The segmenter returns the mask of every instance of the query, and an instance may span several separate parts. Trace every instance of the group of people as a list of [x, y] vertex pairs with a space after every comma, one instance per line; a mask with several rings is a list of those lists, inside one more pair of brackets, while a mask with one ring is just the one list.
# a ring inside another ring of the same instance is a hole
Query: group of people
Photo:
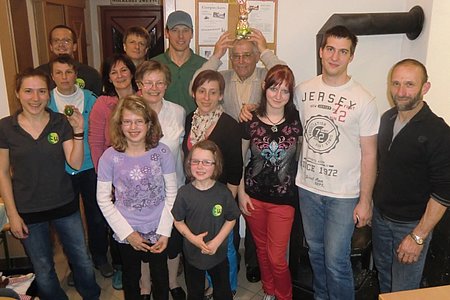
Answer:
[[[34, 267], [40, 299], [67, 299], [54, 270], [50, 227], [57, 232], [70, 266], [74, 286], [84, 299], [100, 299], [100, 288], [96, 283], [93, 265], [105, 277], [113, 277], [113, 287], [124, 290], [125, 299], [165, 299], [187, 299], [177, 277], [182, 252], [188, 299], [233, 299], [237, 290], [237, 273], [239, 269], [239, 217], [241, 212], [246, 222], [245, 255], [246, 277], [251, 282], [262, 281], [264, 300], [292, 299], [292, 284], [286, 257], [296, 207], [299, 203], [313, 276], [314, 299], [355, 299], [350, 254], [354, 227], [372, 226], [373, 253], [382, 292], [418, 288], [432, 231], [450, 204], [450, 130], [447, 124], [433, 113], [423, 99], [430, 87], [426, 67], [415, 59], [406, 59], [395, 64], [389, 74], [388, 87], [394, 106], [380, 118], [374, 97], [346, 71], [354, 56], [357, 37], [343, 26], [335, 26], [325, 33], [320, 50], [323, 74], [296, 86], [293, 71], [268, 48], [263, 33], [253, 28], [246, 39], [236, 39], [232, 33], [225, 32], [216, 43], [212, 56], [207, 60], [195, 54], [189, 47], [193, 34], [192, 18], [184, 11], [174, 11], [167, 19], [165, 33], [170, 43], [167, 51], [149, 60], [145, 59], [150, 43], [148, 32], [142, 27], [130, 27], [124, 36], [124, 54], [115, 54], [103, 61], [101, 73], [75, 61], [76, 35], [69, 27], [58, 25], [49, 33], [49, 44], [54, 57], [48, 64], [17, 74], [16, 93], [22, 109], [0, 121], [0, 192], [5, 204], [13, 235], [21, 241]], [[86, 247], [79, 207], [80, 194], [83, 201], [89, 248]], [[230, 55], [231, 69], [218, 72], [227, 49]], [[260, 59], [265, 67], [256, 67]], [[108, 262], [108, 248], [113, 262]]]

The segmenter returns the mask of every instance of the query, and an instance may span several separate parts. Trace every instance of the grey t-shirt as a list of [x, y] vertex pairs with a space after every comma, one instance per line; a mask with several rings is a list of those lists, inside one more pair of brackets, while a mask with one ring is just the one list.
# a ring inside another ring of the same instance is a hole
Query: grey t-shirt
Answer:
[[[223, 183], [216, 182], [212, 188], [203, 191], [196, 188], [190, 183], [180, 188], [177, 195], [172, 211], [175, 220], [179, 221], [183, 220], [192, 233], [196, 235], [207, 231], [208, 235], [204, 239], [205, 242], [212, 240], [219, 232], [225, 222], [234, 220], [238, 218], [240, 213], [235, 200], [227, 187]], [[226, 259], [227, 251], [227, 239], [221, 244], [214, 255], [210, 255], [202, 254], [200, 249], [191, 243], [185, 238], [183, 244], [184, 255], [190, 264], [199, 269], [204, 270], [210, 269]]]

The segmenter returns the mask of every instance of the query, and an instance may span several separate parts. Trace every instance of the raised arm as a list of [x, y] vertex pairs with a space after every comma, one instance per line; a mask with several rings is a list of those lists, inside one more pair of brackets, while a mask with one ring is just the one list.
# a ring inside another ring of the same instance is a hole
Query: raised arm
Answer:
[[258, 48], [258, 50], [260, 54], [260, 59], [263, 63], [268, 71], [270, 69], [274, 66], [279, 64], [284, 65], [286, 65], [286, 63], [278, 58], [274, 53], [274, 52], [267, 48], [267, 42], [264, 36], [260, 30], [253, 28], [252, 27], [251, 32], [248, 36], [249, 36], [249, 41], [255, 42]]
[[74, 139], [63, 141], [63, 148], [66, 160], [69, 165], [74, 169], [79, 170], [82, 165], [84, 157], [84, 133], [84, 126], [83, 128], [84, 122], [83, 117], [79, 110], [75, 106], [73, 115], [67, 117], [68, 120], [73, 129], [74, 135]]

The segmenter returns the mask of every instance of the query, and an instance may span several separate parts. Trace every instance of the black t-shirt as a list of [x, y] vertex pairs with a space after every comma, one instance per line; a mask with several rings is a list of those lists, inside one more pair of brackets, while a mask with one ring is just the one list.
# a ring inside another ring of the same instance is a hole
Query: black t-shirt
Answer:
[[[207, 231], [208, 235], [204, 239], [205, 242], [212, 240], [219, 232], [225, 222], [237, 219], [240, 215], [239, 209], [229, 189], [222, 183], [216, 182], [212, 188], [203, 191], [196, 188], [190, 183], [180, 188], [177, 195], [172, 211], [175, 220], [179, 221], [183, 220], [192, 233], [196, 235]], [[186, 239], [184, 239], [183, 246], [184, 254], [189, 263], [199, 269], [203, 270], [207, 270], [215, 266], [227, 258], [227, 239], [221, 244], [214, 255], [210, 255], [202, 254], [200, 249], [191, 243]]]
[[[22, 217], [31, 216], [32, 220], [36, 221], [36, 213], [52, 211], [54, 217], [56, 209], [63, 207], [64, 215], [77, 210], [77, 205], [73, 205], [74, 196], [70, 177], [65, 171], [65, 156], [62, 143], [72, 138], [73, 130], [65, 116], [47, 109], [50, 116], [49, 122], [36, 140], [24, 130], [20, 126], [18, 122], [18, 113], [0, 120], [0, 148], [9, 149], [9, 157], [13, 192], [16, 208]], [[42, 220], [49, 219], [50, 215], [42, 214]]]

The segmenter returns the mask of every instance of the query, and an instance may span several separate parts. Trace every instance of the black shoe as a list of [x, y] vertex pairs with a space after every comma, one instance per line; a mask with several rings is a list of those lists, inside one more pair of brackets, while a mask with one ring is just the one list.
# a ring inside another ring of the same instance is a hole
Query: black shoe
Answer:
[[261, 276], [259, 267], [247, 267], [246, 276], [247, 280], [252, 283], [255, 283], [260, 281], [261, 280]]
[[170, 289], [170, 292], [172, 296], [173, 300], [186, 300], [186, 294], [184, 290], [180, 287], [176, 287], [178, 288]]
[[151, 299], [151, 295], [149, 294], [144, 294], [146, 295], [141, 295], [141, 299], [144, 300], [150, 300]]
[[101, 265], [96, 265], [95, 268], [99, 270], [102, 276], [106, 278], [112, 277], [114, 273], [114, 269], [113, 269], [112, 265], [106, 262], [107, 263], [105, 263]]

